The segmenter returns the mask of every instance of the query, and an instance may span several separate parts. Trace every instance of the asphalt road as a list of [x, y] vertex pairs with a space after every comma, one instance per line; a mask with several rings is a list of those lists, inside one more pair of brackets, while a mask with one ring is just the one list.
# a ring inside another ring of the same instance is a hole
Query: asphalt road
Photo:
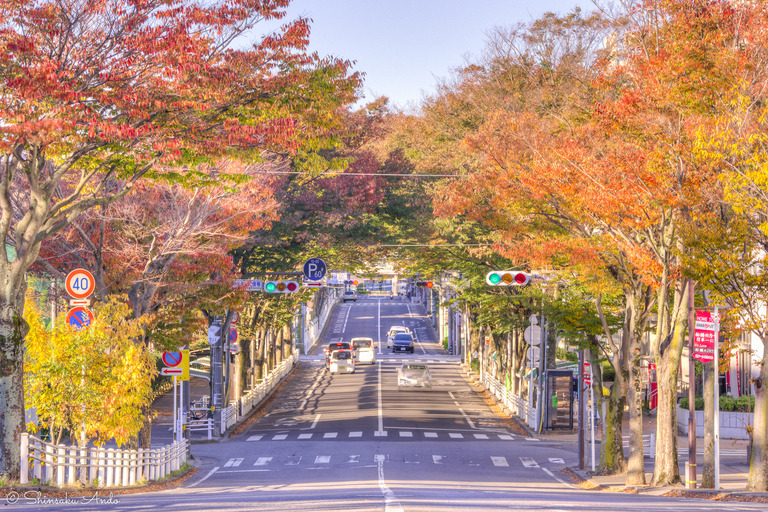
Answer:
[[[570, 484], [559, 470], [577, 463], [575, 450], [564, 445], [521, 436], [508, 431], [462, 376], [457, 357], [447, 355], [436, 342], [421, 306], [387, 298], [364, 298], [337, 307], [316, 353], [303, 358], [296, 375], [283, 390], [266, 415], [241, 434], [219, 443], [193, 445], [192, 452], [201, 471], [180, 488], [156, 493], [114, 496], [112, 503], [101, 502], [47, 505], [21, 501], [17, 506], [23, 510], [45, 509], [68, 510], [261, 511], [484, 511], [509, 510], [598, 511], [637, 511], [764, 510], [765, 504], [732, 503], [584, 491]], [[376, 364], [358, 367], [355, 374], [331, 375], [325, 369], [322, 343], [349, 339], [356, 336], [368, 336], [379, 342]], [[404, 361], [422, 361], [428, 363], [433, 373], [432, 391], [397, 391], [396, 371]], [[387, 351], [385, 334], [390, 325], [406, 325], [417, 333], [416, 354], [393, 354]]]

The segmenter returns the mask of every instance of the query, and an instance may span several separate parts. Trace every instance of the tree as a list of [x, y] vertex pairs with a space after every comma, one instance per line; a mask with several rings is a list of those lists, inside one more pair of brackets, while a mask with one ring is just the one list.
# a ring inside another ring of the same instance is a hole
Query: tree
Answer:
[[[23, 429], [23, 340], [27, 330], [23, 317], [25, 274], [37, 257], [42, 241], [65, 228], [90, 208], [107, 205], [125, 196], [143, 176], [175, 178], [179, 169], [191, 169], [222, 156], [250, 161], [265, 151], [303, 155], [336, 119], [336, 109], [353, 101], [360, 76], [349, 73], [350, 63], [305, 52], [309, 30], [308, 20], [300, 19], [285, 25], [278, 33], [267, 35], [246, 50], [234, 50], [234, 42], [262, 20], [282, 18], [289, 0], [233, 0], [217, 3], [175, 0], [70, 2], [11, 0], [0, 5], [0, 75], [2, 82], [0, 188], [0, 234], [16, 248], [14, 261], [5, 252], [0, 260], [0, 432], [0, 475], [18, 473], [19, 436]], [[192, 172], [185, 177], [209, 183], [209, 174]]]

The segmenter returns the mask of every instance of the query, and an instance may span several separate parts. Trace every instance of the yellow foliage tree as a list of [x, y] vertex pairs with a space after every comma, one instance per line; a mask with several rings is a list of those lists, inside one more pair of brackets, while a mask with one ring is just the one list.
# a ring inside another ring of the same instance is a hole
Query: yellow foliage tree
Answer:
[[152, 399], [151, 380], [157, 370], [147, 348], [133, 341], [141, 335], [146, 319], [132, 319], [131, 309], [125, 297], [111, 297], [109, 301], [94, 307], [95, 320], [87, 329], [76, 330], [67, 325], [63, 318], [50, 330], [46, 330], [39, 311], [32, 300], [27, 301], [25, 316], [30, 328], [26, 341], [24, 388], [27, 406], [36, 408], [39, 423], [26, 425], [30, 433], [42, 428], [49, 430], [53, 442], [60, 442], [67, 431], [72, 441], [80, 440], [83, 433], [86, 440], [101, 444], [112, 438], [121, 446], [136, 436], [144, 419], [143, 409]]

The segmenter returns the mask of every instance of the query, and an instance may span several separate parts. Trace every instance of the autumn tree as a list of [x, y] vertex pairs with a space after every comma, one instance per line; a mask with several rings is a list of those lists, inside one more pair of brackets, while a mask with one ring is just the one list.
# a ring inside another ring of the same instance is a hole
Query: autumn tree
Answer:
[[63, 3], [38, 0], [33, 2], [13, 0], [0, 5], [0, 76], [2, 80], [2, 154], [0, 190], [0, 232], [15, 248], [16, 258], [12, 261], [5, 252], [0, 267], [3, 284], [0, 301], [0, 475], [18, 473], [19, 436], [23, 429], [23, 340], [27, 330], [23, 317], [25, 272], [36, 259], [42, 241], [60, 231], [90, 208], [106, 205], [125, 196], [142, 177], [166, 175], [224, 156], [250, 161], [265, 151], [303, 155], [308, 143], [322, 137], [327, 124], [333, 122], [337, 108], [352, 101], [360, 77], [349, 74], [350, 63], [306, 53], [310, 23], [305, 18], [286, 24], [280, 31], [260, 38], [248, 49], [236, 49], [235, 41], [250, 34], [259, 21], [282, 18], [289, 0], [231, 0], [212, 4], [203, 1], [155, 0], [144, 2], [113, 0]]

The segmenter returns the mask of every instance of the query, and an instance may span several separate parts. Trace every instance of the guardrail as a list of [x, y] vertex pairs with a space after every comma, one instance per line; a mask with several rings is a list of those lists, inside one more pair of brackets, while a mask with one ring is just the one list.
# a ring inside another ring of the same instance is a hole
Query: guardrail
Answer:
[[481, 372], [481, 382], [486, 389], [491, 394], [508, 409], [514, 414], [524, 421], [530, 428], [536, 428], [535, 421], [535, 412], [534, 408], [530, 406], [526, 400], [514, 394], [501, 382], [494, 378], [488, 372]]
[[298, 360], [299, 354], [299, 350], [295, 350], [288, 358], [283, 361], [258, 384], [251, 389], [237, 401], [232, 401], [228, 407], [221, 410], [221, 433], [222, 435], [240, 419], [261, 403], [280, 383], [291, 370]]
[[[642, 435], [643, 441], [643, 448], [644, 456], [651, 458], [655, 458], [655, 448], [656, 444], [655, 439], [655, 434]], [[629, 435], [626, 436], [622, 436], [622, 443], [623, 448], [629, 448]]]
[[90, 448], [51, 444], [27, 433], [21, 433], [20, 485], [28, 485], [33, 478], [42, 484], [54, 485], [60, 487], [77, 483], [97, 487], [112, 487], [134, 485], [143, 480], [157, 480], [178, 469], [186, 462], [189, 451], [189, 441], [185, 439], [158, 449], [146, 449]]

